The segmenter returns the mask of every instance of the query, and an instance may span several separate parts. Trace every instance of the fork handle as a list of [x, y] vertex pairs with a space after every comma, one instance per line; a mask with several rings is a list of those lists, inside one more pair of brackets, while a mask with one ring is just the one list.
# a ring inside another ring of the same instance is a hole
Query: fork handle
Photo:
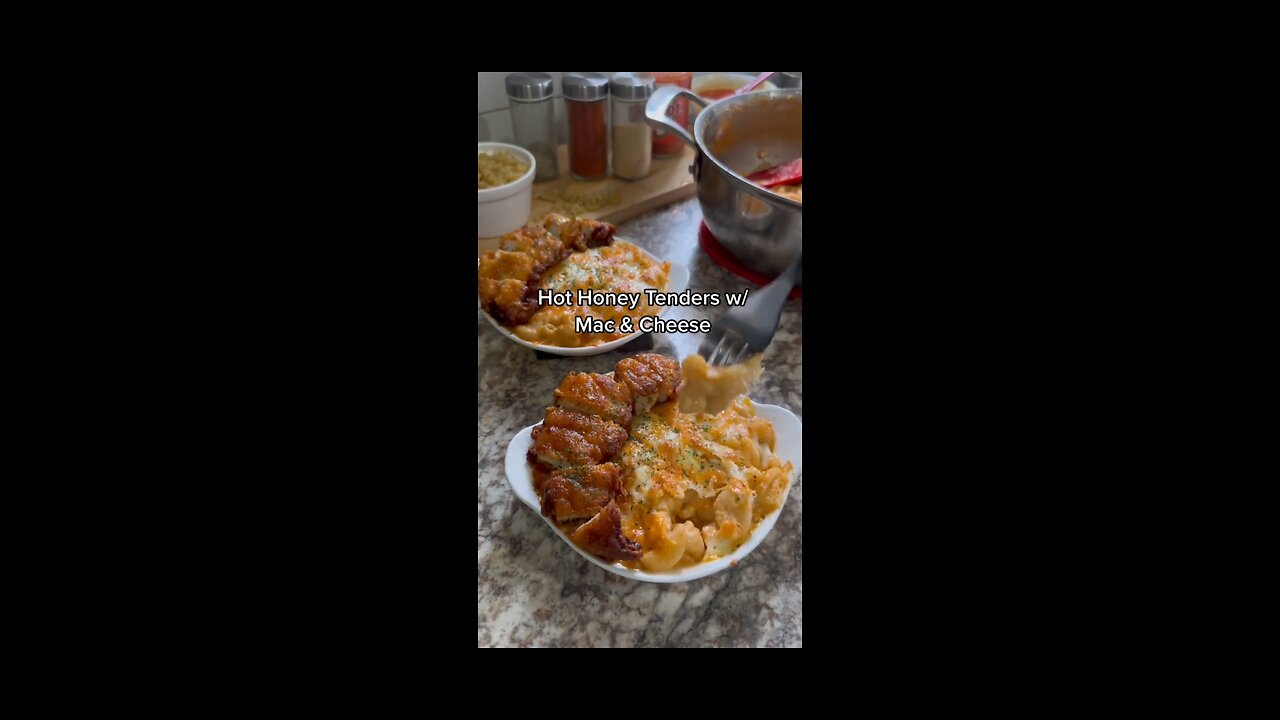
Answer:
[[[770, 326], [767, 330], [776, 329], [783, 308], [789, 294], [795, 283], [795, 277], [802, 263], [802, 253], [787, 269], [767, 285], [762, 288], [748, 302], [744, 308], [757, 317], [768, 318]], [[752, 352], [762, 352], [764, 348], [752, 347]]]

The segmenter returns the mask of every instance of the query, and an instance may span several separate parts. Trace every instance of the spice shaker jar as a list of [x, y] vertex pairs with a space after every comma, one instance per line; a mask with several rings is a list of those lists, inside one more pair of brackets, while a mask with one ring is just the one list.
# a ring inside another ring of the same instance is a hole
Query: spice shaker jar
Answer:
[[655, 87], [652, 77], [631, 73], [617, 73], [610, 81], [612, 124], [613, 171], [616, 177], [628, 180], [639, 180], [648, 176], [651, 168], [652, 144], [651, 127], [645, 122], [645, 106]]
[[569, 133], [570, 176], [580, 180], [593, 180], [606, 177], [608, 173], [608, 129], [606, 115], [609, 92], [609, 78], [601, 73], [565, 73], [562, 83]]
[[551, 74], [534, 72], [521, 72], [508, 75], [505, 80], [516, 144], [528, 150], [535, 158], [535, 181], [554, 180], [559, 176], [555, 119], [553, 99], [553, 80]]
[[[685, 144], [681, 137], [654, 127], [653, 131], [652, 154], [659, 157], [678, 155], [684, 152]], [[656, 87], [671, 85], [687, 89], [692, 89], [693, 72], [655, 72], [646, 74], [654, 78]], [[667, 115], [677, 124], [688, 129], [688, 104], [685, 98], [681, 97], [676, 99], [668, 106]]]

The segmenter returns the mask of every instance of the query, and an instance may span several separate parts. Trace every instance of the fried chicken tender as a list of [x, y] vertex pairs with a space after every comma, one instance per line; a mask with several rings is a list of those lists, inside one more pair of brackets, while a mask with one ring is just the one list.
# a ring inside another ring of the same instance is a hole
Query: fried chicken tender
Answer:
[[622, 528], [621, 513], [616, 501], [612, 500], [600, 511], [593, 518], [578, 528], [572, 535], [573, 541], [584, 549], [610, 561], [638, 559], [642, 553], [641, 544], [625, 536]]
[[505, 324], [513, 325], [525, 323], [536, 309], [536, 299], [529, 291], [528, 280], [534, 275], [534, 257], [528, 253], [502, 250], [490, 250], [480, 259], [479, 286], [482, 305], [485, 310]]
[[617, 363], [614, 375], [626, 385], [633, 395], [635, 413], [645, 413], [655, 405], [666, 401], [674, 396], [681, 382], [681, 371], [679, 363], [675, 360], [656, 353], [646, 353], [622, 359]]
[[550, 213], [543, 219], [543, 226], [549, 233], [563, 241], [565, 245], [577, 251], [611, 244], [617, 227], [606, 222], [592, 220], [571, 218], [562, 214]]
[[614, 379], [611, 375], [605, 374], [570, 372], [555, 391], [556, 405], [566, 410], [597, 416], [612, 421], [623, 427], [629, 427], [632, 416], [632, 394], [627, 385]]
[[479, 280], [482, 306], [488, 313], [505, 325], [510, 326], [527, 323], [537, 309], [536, 296], [530, 293], [528, 284], [522, 281], [513, 279], [494, 280], [483, 278]]
[[552, 213], [546, 216], [541, 225], [529, 224], [499, 239], [499, 249], [486, 251], [480, 260], [479, 273], [479, 290], [483, 309], [506, 326], [525, 324], [537, 309], [536, 287], [543, 274], [574, 252], [611, 243], [616, 227], [611, 224], [592, 220], [579, 220]]
[[499, 242], [500, 250], [528, 255], [531, 267], [525, 277], [530, 280], [538, 278], [548, 269], [573, 252], [573, 248], [544, 229], [533, 225], [527, 225], [501, 238]]
[[543, 487], [542, 513], [560, 524], [592, 518], [609, 504], [622, 490], [622, 475], [620, 466], [613, 462], [591, 466], [562, 469], [552, 474]]
[[628, 437], [627, 430], [616, 423], [593, 415], [553, 407], [548, 409], [543, 423], [532, 430], [531, 437], [533, 444], [528, 453], [529, 460], [540, 462], [548, 468], [563, 468], [594, 464], [610, 460], [618, 453]]

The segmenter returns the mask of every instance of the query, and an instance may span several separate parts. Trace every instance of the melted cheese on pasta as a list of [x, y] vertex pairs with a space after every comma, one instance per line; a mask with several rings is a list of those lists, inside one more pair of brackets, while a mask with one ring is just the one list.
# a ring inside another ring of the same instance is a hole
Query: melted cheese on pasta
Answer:
[[619, 455], [624, 474], [623, 527], [628, 536], [640, 543], [644, 552], [638, 563], [624, 563], [651, 571], [661, 571], [727, 556], [746, 540], [762, 518], [780, 507], [793, 468], [773, 454], [775, 439], [772, 424], [757, 416], [750, 400], [741, 394], [720, 413], [681, 413], [676, 402], [666, 402], [634, 417], [630, 437]]
[[755, 355], [740, 365], [713, 367], [700, 355], [692, 355], [683, 360], [681, 373], [683, 380], [678, 399], [681, 412], [692, 413], [706, 412], [718, 413], [724, 410], [736, 397], [747, 393], [754, 382], [762, 373], [761, 355]]
[[[591, 290], [619, 293], [642, 293], [645, 288], [666, 289], [670, 262], [656, 263], [637, 247], [623, 241], [615, 241], [612, 245], [595, 248], [573, 254], [549, 270], [537, 286], [554, 292], [571, 291], [575, 297], [578, 290]], [[631, 316], [633, 331], [639, 316], [659, 314], [661, 309], [650, 306], [642, 294], [638, 305], [634, 311], [625, 306], [597, 307], [571, 306], [567, 307], [545, 306], [538, 309], [526, 324], [513, 327], [512, 332], [522, 339], [535, 343], [563, 347], [587, 347], [601, 344], [632, 334], [628, 332], [596, 333], [575, 333], [575, 318], [579, 316], [618, 321], [627, 316]]]

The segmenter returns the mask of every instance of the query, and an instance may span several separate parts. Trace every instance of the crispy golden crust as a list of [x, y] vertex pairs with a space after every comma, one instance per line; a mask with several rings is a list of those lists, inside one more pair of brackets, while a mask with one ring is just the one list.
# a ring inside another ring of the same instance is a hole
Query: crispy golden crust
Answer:
[[480, 261], [479, 274], [479, 288], [483, 308], [502, 323], [509, 326], [526, 323], [537, 309], [536, 294], [532, 284], [550, 267], [568, 255], [570, 251], [562, 242], [540, 228], [530, 225], [500, 239], [500, 249], [486, 251]]
[[622, 531], [621, 513], [616, 502], [611, 500], [606, 507], [597, 513], [592, 519], [581, 526], [573, 533], [572, 538], [580, 547], [610, 561], [638, 559], [643, 552], [640, 544], [626, 537]]
[[513, 279], [526, 281], [533, 272], [533, 260], [526, 252], [511, 252], [504, 250], [490, 250], [485, 252], [480, 262], [479, 274], [481, 278], [498, 279]]
[[631, 392], [635, 403], [635, 412], [644, 412], [656, 404], [664, 402], [674, 396], [681, 382], [681, 373], [680, 366], [675, 360], [656, 353], [647, 353], [620, 360], [616, 365], [615, 376], [626, 385]]
[[522, 324], [536, 311], [536, 304], [530, 296], [528, 283], [534, 272], [534, 258], [527, 253], [502, 250], [488, 250], [480, 260], [479, 277], [479, 287], [482, 307], [494, 317], [507, 325]]
[[629, 388], [609, 375], [603, 374], [570, 372], [555, 391], [556, 405], [567, 410], [597, 416], [614, 422], [623, 427], [629, 427], [632, 415], [632, 396]]
[[594, 415], [589, 415], [557, 407], [547, 408], [543, 425], [554, 427], [561, 427], [579, 432], [590, 442], [602, 448], [606, 461], [619, 451], [628, 438], [627, 430], [614, 422]]
[[528, 252], [534, 240], [547, 234], [539, 226], [530, 224], [522, 227], [512, 232], [502, 236], [499, 240], [499, 248], [504, 251], [517, 252]]
[[614, 462], [586, 467], [575, 467], [557, 471], [547, 480], [543, 488], [542, 513], [560, 524], [591, 518], [608, 505], [622, 490], [621, 468]]
[[528, 454], [530, 461], [537, 461], [549, 468], [563, 468], [600, 463], [610, 459], [619, 452], [628, 437], [627, 431], [615, 423], [601, 418], [556, 408], [549, 408], [544, 423], [534, 428], [531, 434], [533, 444]]
[[576, 465], [593, 465], [617, 455], [626, 439], [626, 430], [622, 430], [623, 436], [622, 442], [610, 442], [606, 445], [594, 442], [583, 434], [569, 428], [550, 427], [546, 424], [541, 424], [530, 434], [535, 443], [529, 450], [529, 459], [538, 461], [548, 468], [571, 468]]
[[571, 219], [561, 215], [548, 214], [541, 225], [529, 224], [499, 239], [499, 249], [486, 251], [481, 258], [478, 277], [482, 308], [506, 326], [525, 324], [537, 309], [536, 286], [544, 273], [575, 251], [610, 244], [616, 229], [613, 225], [596, 221]]
[[617, 227], [602, 221], [571, 218], [561, 214], [551, 213], [544, 217], [543, 226], [550, 234], [560, 239], [571, 249], [578, 251], [611, 244]]
[[496, 280], [481, 277], [479, 284], [483, 309], [506, 326], [510, 326], [523, 324], [529, 320], [537, 309], [536, 297], [530, 293], [529, 286], [523, 281], [512, 279]]
[[569, 255], [574, 250], [570, 246], [544, 229], [533, 225], [528, 225], [501, 238], [499, 242], [502, 250], [525, 255], [530, 258], [531, 267], [525, 278], [531, 282], [539, 277], [549, 268]]

